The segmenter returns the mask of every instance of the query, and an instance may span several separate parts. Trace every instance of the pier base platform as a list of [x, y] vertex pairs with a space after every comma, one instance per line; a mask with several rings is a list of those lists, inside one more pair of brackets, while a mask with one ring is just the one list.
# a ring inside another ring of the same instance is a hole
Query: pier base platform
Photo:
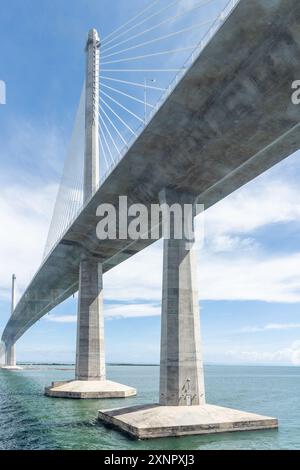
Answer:
[[19, 366], [8, 366], [2, 365], [4, 366], [0, 366], [0, 369], [7, 370], [22, 370], [23, 368]]
[[212, 405], [190, 406], [163, 406], [155, 405], [148, 405], [108, 410], [100, 410], [98, 414], [98, 420], [102, 423], [124, 432], [132, 437], [139, 439], [146, 439], [164, 437], [220, 433], [236, 431], [246, 431], [270, 429], [274, 429], [278, 428], [278, 419]]
[[52, 382], [51, 386], [45, 388], [45, 395], [52, 397], [61, 398], [86, 399], [118, 398], [123, 398], [133, 396], [135, 396], [137, 392], [134, 388], [111, 381], [107, 380], [95, 381], [85, 381], [73, 380], [75, 381], [57, 382]]

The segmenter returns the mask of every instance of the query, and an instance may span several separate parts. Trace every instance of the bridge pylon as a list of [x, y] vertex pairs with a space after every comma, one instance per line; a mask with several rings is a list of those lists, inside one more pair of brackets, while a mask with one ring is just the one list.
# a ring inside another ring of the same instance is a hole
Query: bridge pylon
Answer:
[[[98, 259], [87, 253], [83, 253], [79, 270], [79, 285], [77, 333], [75, 381], [53, 383], [45, 389], [46, 395], [54, 397], [71, 398], [118, 398], [136, 395], [136, 391], [134, 388], [107, 380], [106, 376], [104, 338], [103, 278], [102, 266]], [[84, 167], [84, 179], [83, 194], [84, 204], [88, 202], [97, 189], [99, 182], [99, 110], [98, 106], [99, 100], [99, 76], [100, 40], [96, 29], [90, 29], [86, 45], [85, 120], [85, 144]]]

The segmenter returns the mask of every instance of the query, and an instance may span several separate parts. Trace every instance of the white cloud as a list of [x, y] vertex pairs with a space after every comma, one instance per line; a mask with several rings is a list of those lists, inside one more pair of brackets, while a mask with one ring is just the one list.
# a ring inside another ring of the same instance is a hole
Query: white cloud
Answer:
[[0, 297], [5, 298], [9, 295], [10, 290], [11, 276], [13, 272], [17, 275], [17, 286], [21, 291], [26, 287], [41, 261], [52, 208], [56, 190], [55, 185], [31, 187], [21, 186], [16, 184], [0, 188], [0, 220], [1, 224], [0, 237]]
[[270, 302], [286, 302], [288, 303], [300, 301], [300, 272], [299, 267], [300, 257], [300, 253], [294, 253], [289, 255], [281, 256], [275, 254], [269, 255], [262, 253], [250, 253], [246, 254], [233, 252], [226, 256], [219, 256], [213, 253], [203, 253], [199, 263], [199, 282], [200, 298], [203, 300], [254, 300]]
[[241, 362], [254, 363], [277, 364], [290, 364], [296, 366], [300, 366], [300, 341], [295, 341], [288, 347], [272, 351], [244, 350], [237, 350], [229, 351], [226, 356], [236, 362], [243, 363]]
[[[245, 243], [242, 238], [240, 245], [235, 241], [230, 250], [226, 247], [225, 251], [216, 250], [213, 241], [208, 242], [204, 249], [199, 253], [198, 272], [200, 300], [256, 300], [270, 302], [300, 302], [300, 252], [282, 255], [275, 253], [265, 253], [261, 248], [257, 249], [256, 244]], [[123, 263], [105, 275], [105, 298], [112, 301], [145, 302], [159, 302], [161, 298], [162, 274], [162, 243], [158, 242], [155, 246], [148, 248], [131, 259]]]
[[[288, 170], [295, 165], [295, 155], [289, 159], [288, 164], [285, 162], [206, 211], [204, 215], [205, 244], [199, 251], [198, 266], [200, 300], [254, 300], [270, 302], [300, 302], [300, 252], [283, 253], [265, 250], [256, 239], [256, 231], [262, 227], [276, 230], [276, 224], [300, 222], [300, 192], [299, 185], [294, 184]], [[162, 243], [159, 242], [114, 269], [105, 276], [105, 297], [110, 300], [127, 301], [161, 301], [162, 263]], [[197, 223], [200, 231], [202, 223], [200, 215]]]
[[241, 189], [209, 209], [205, 214], [205, 233], [207, 238], [218, 236], [224, 236], [230, 234], [249, 234], [261, 227], [273, 224], [300, 221], [300, 193], [299, 186], [284, 178], [284, 174], [281, 178], [275, 177], [270, 173], [262, 176], [255, 181], [250, 183]]
[[240, 332], [247, 333], [251, 333], [274, 330], [280, 331], [281, 330], [300, 329], [300, 323], [281, 323], [283, 324], [277, 323], [271, 323], [260, 327], [258, 326], [253, 326], [245, 327], [240, 330]]
[[18, 119], [9, 123], [10, 133], [10, 138], [1, 142], [1, 154], [6, 157], [1, 160], [0, 185], [0, 299], [7, 299], [10, 295], [11, 274], [14, 272], [17, 276], [17, 299], [28, 284], [42, 260], [42, 256], [57, 191], [56, 179], [61, 164], [64, 146], [61, 130], [47, 124], [37, 123], [22, 119]]
[[162, 242], [158, 241], [155, 245], [144, 250], [107, 273], [104, 278], [104, 291], [105, 299], [113, 301], [127, 301], [133, 303], [155, 302], [160, 301], [161, 295], [162, 273]]
[[[107, 319], [124, 318], [145, 317], [152, 316], [160, 316], [160, 306], [149, 304], [132, 304], [120, 305], [118, 304], [116, 305], [105, 306], [104, 310], [105, 316]], [[77, 315], [50, 315], [45, 316], [46, 321], [58, 323], [76, 323], [77, 319]]]
[[77, 316], [75, 315], [47, 315], [45, 318], [46, 321], [57, 323], [76, 323], [77, 319]]
[[109, 319], [116, 318], [127, 318], [138, 317], [155, 316], [159, 316], [161, 312], [160, 306], [157, 306], [149, 304], [128, 304], [126, 305], [117, 305], [111, 306], [105, 309], [105, 314]]

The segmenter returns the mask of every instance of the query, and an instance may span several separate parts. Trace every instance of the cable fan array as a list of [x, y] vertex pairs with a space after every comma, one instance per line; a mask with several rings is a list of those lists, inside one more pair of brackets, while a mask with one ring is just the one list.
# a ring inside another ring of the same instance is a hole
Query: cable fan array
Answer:
[[[154, 0], [138, 13], [103, 39], [100, 48], [100, 88], [98, 108], [99, 116], [99, 140], [101, 177], [99, 185], [103, 182], [141, 133], [213, 36], [240, 0], [170, 0], [166, 5], [166, 0]], [[70, 146], [66, 160], [48, 235], [45, 251], [45, 257], [61, 238], [63, 234], [82, 209], [83, 200], [84, 130], [85, 125], [84, 118], [85, 95], [83, 90], [81, 98]]]
[[44, 259], [54, 246], [61, 238], [63, 234], [72, 221], [76, 218], [82, 207], [83, 201], [83, 185], [85, 134], [85, 83], [82, 89], [81, 96], [76, 115], [75, 122], [64, 165], [63, 172], [57, 194], [44, 251]]
[[101, 156], [105, 163], [106, 172], [101, 177], [105, 178], [116, 164], [124, 155], [172, 91], [180, 79], [199, 54], [209, 39], [238, 0], [189, 0], [173, 0], [166, 5], [162, 0], [154, 0], [140, 12], [101, 41], [100, 56], [100, 76], [99, 135]]

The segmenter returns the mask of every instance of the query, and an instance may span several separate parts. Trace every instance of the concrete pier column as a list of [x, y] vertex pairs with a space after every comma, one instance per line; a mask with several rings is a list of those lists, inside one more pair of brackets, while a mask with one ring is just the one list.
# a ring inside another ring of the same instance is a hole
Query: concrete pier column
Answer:
[[79, 294], [78, 303], [77, 338], [76, 363], [76, 380], [105, 380], [105, 360], [104, 337], [103, 287], [102, 278], [102, 265], [96, 260], [87, 258], [81, 261], [80, 268]]
[[16, 365], [16, 351], [15, 344], [11, 344], [13, 345], [8, 345], [6, 346], [5, 357], [5, 362], [6, 366], [13, 367], [17, 366]]
[[[98, 420], [102, 423], [126, 433], [135, 438], [144, 439], [188, 435], [264, 429], [275, 429], [279, 426], [277, 419], [213, 405], [206, 404], [205, 399], [203, 371], [200, 337], [198, 297], [196, 274], [196, 261], [194, 251], [195, 241], [193, 237], [193, 215], [197, 213], [194, 195], [180, 193], [167, 189], [160, 194], [160, 203], [169, 206], [171, 215], [174, 208], [177, 217], [171, 217], [170, 233], [164, 239], [163, 292], [162, 309], [160, 381], [159, 403], [107, 410], [99, 410]], [[184, 222], [182, 215], [187, 206], [192, 224], [185, 226], [185, 235], [178, 238], [178, 219]], [[182, 211], [179, 215], [178, 206]], [[172, 207], [176, 203], [176, 208]]]
[[181, 223], [184, 228], [184, 205], [189, 203], [191, 210], [191, 216], [192, 226], [186, 228], [187, 234], [183, 233], [182, 239], [176, 239], [175, 220], [171, 218], [170, 238], [164, 240], [163, 278], [162, 307], [161, 332], [160, 394], [159, 401], [161, 405], [179, 406], [200, 405], [205, 404], [205, 398], [202, 355], [200, 335], [199, 302], [198, 296], [196, 264], [193, 233], [193, 220], [195, 213], [195, 199], [193, 195], [178, 193], [172, 190], [163, 190], [160, 195], [160, 203], [169, 205], [178, 204], [181, 208], [182, 218]]
[[[5, 362], [6, 366], [11, 367], [16, 367], [16, 348], [14, 343], [9, 343], [11, 344], [6, 344], [5, 353]], [[15, 291], [16, 275], [14, 274], [12, 275], [11, 296], [11, 314], [12, 316], [15, 308]]]
[[5, 365], [5, 345], [1, 340], [0, 345], [0, 368]]
[[[22, 368], [16, 365], [16, 349], [15, 342], [10, 339], [5, 343], [0, 344], [0, 354], [3, 353], [4, 359], [4, 365], [1, 365], [1, 369], [14, 370], [18, 370]], [[13, 315], [15, 308], [15, 291], [16, 277], [14, 273], [12, 276], [11, 299], [11, 316]], [[1, 360], [0, 363], [1, 364]]]

